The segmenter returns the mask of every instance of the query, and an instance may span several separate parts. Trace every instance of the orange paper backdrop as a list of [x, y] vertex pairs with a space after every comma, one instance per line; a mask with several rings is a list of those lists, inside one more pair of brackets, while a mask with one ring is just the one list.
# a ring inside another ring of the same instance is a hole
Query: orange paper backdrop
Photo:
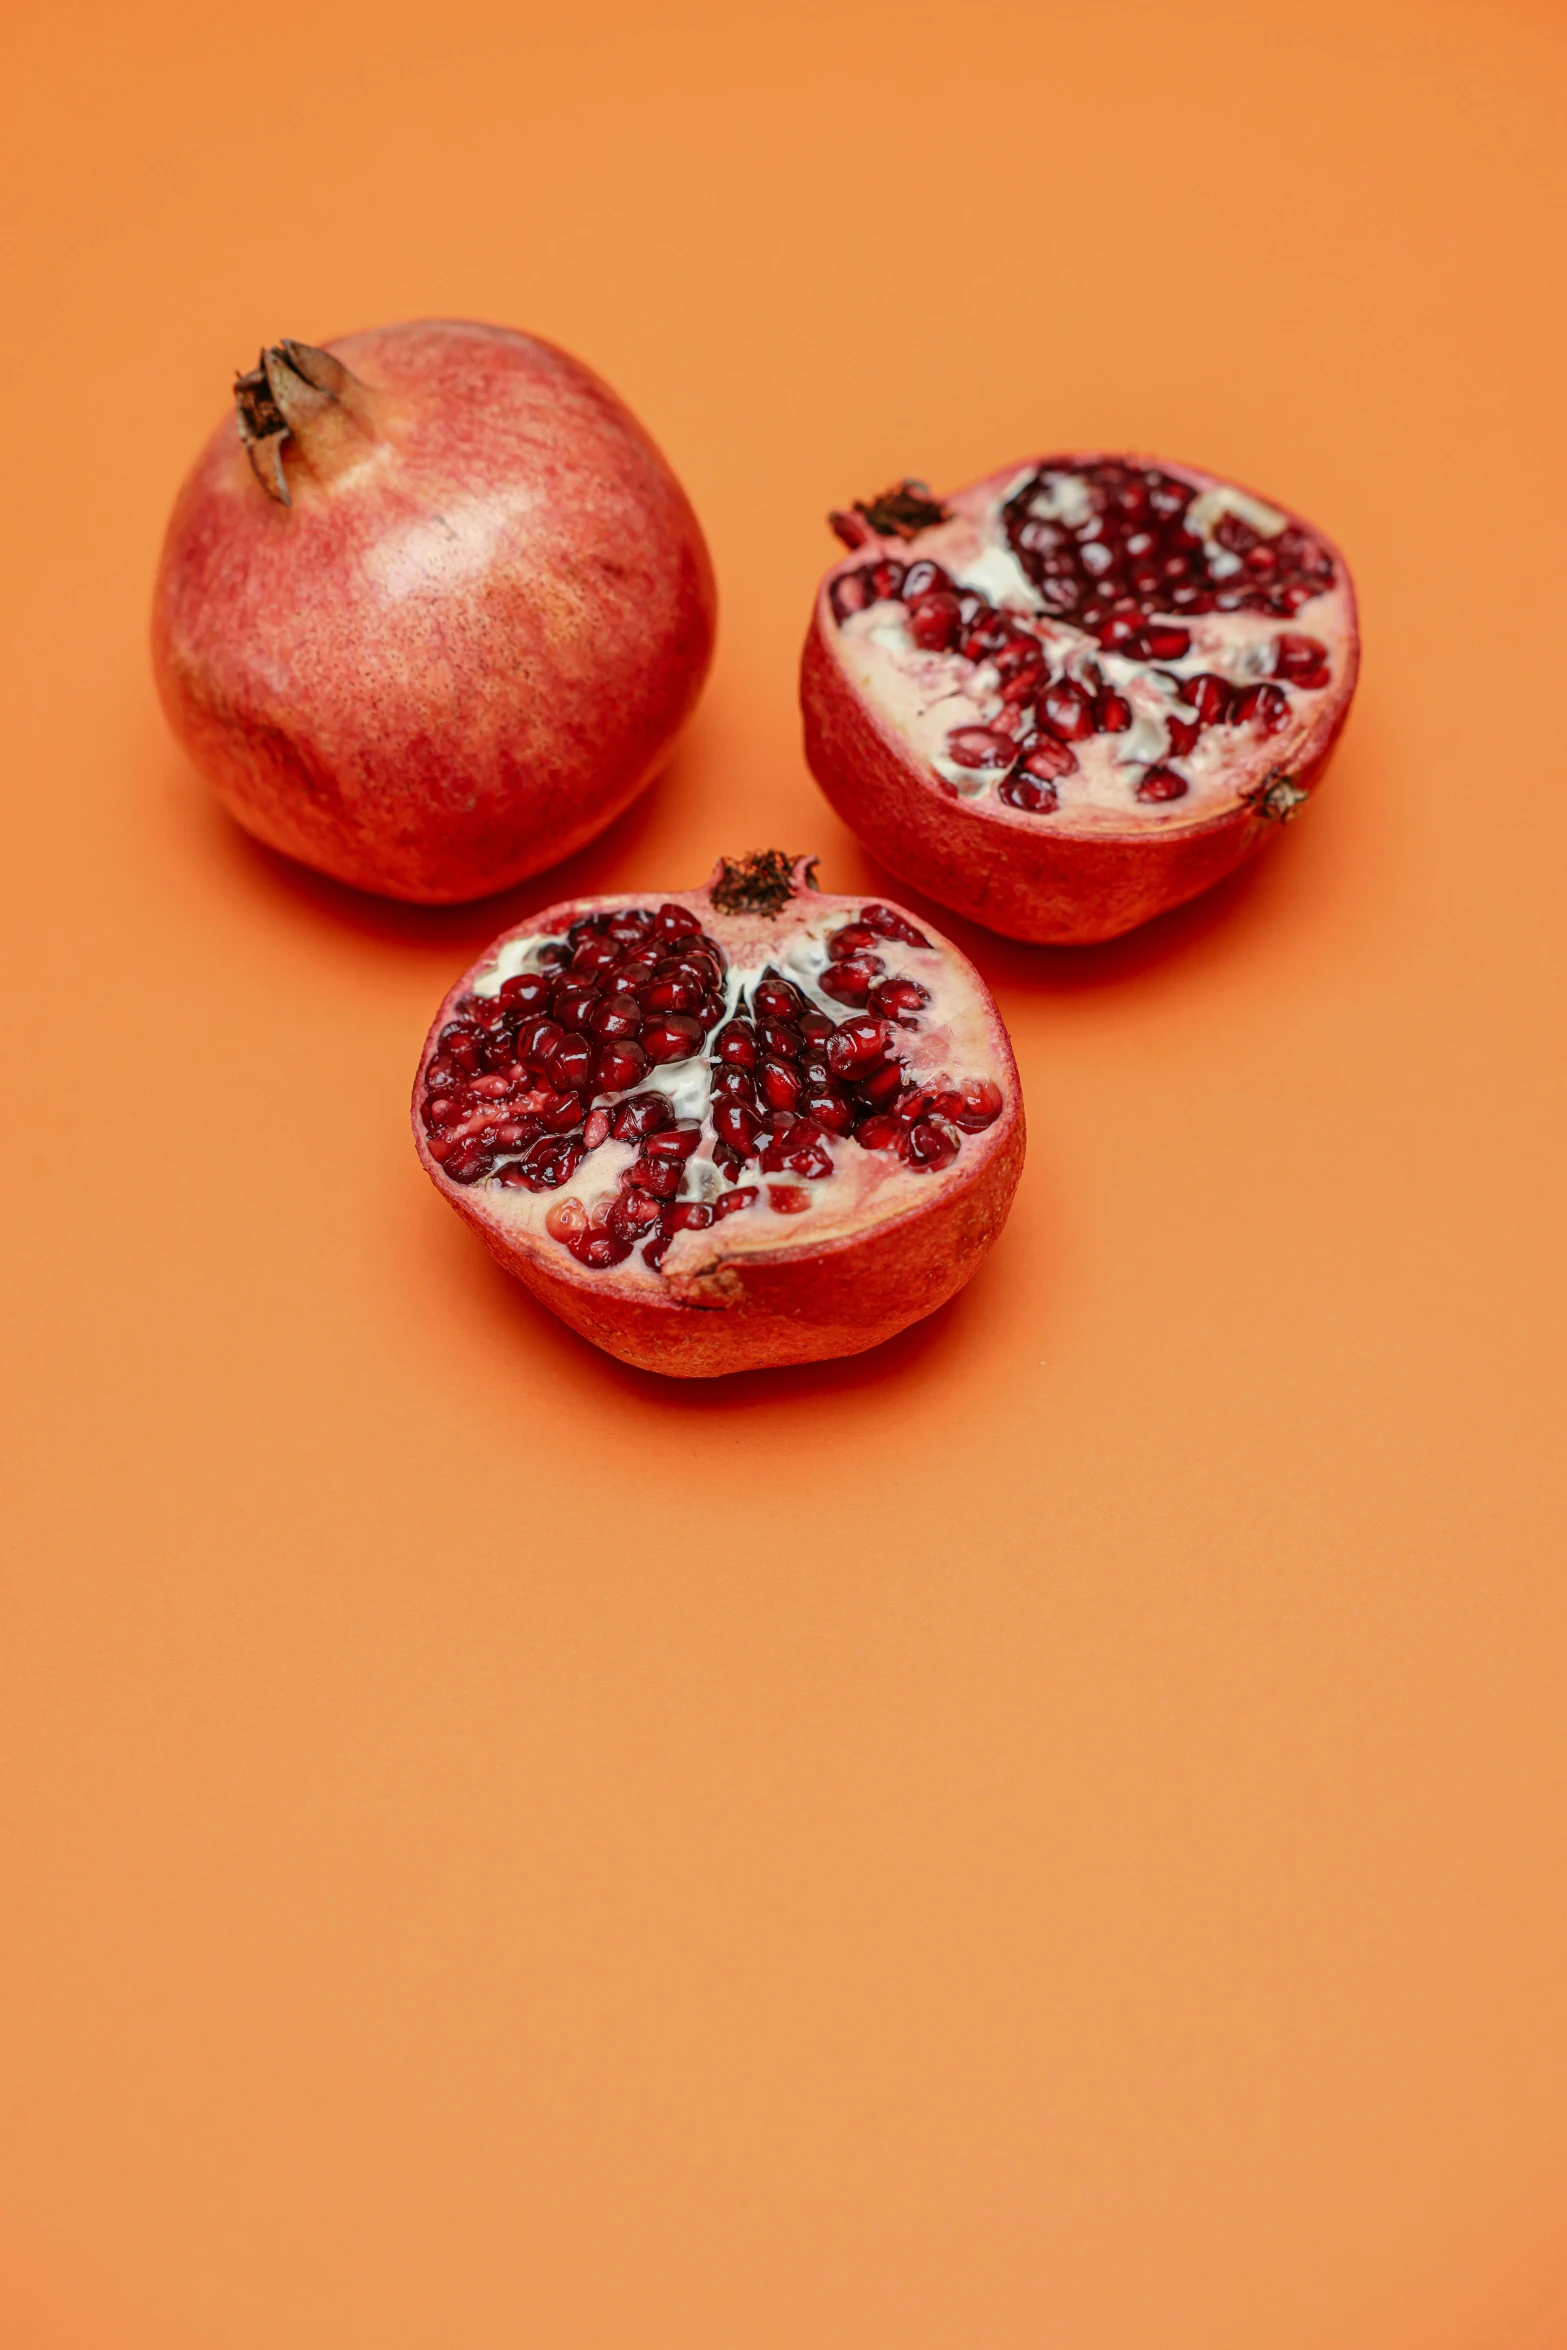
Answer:
[[[807, 7], [326, 0], [304, 10], [65, 0], [12, 12], [3, 67], [7, 1196], [10, 1536], [0, 1680], [0, 2339], [55, 2350], [1544, 2350], [1567, 2339], [1567, 1589], [1562, 1542], [1563, 252], [1567, 23], [1553, 6], [865, 0]], [[889, 887], [817, 797], [799, 754], [793, 667], [832, 505], [909, 470], [944, 486], [1051, 443], [1150, 446], [1241, 476], [1321, 520], [1358, 567], [1368, 645], [1361, 699], [1321, 805], [1255, 873], [1132, 941], [1071, 956], [958, 932], [999, 993], [1025, 1073], [1032, 1152], [1012, 1224], [973, 1289], [932, 1323], [858, 1364], [677, 1391], [599, 1358], [498, 1275], [416, 1169], [404, 1099], [429, 1011], [489, 934], [568, 889], [690, 885], [722, 850], [818, 848], [829, 888]], [[533, 327], [599, 366], [665, 445], [711, 534], [724, 605], [719, 663], [692, 734], [647, 800], [570, 867], [488, 906], [432, 915], [359, 900], [256, 850], [213, 809], [162, 731], [143, 651], [148, 582], [174, 484], [258, 343], [439, 310]]]

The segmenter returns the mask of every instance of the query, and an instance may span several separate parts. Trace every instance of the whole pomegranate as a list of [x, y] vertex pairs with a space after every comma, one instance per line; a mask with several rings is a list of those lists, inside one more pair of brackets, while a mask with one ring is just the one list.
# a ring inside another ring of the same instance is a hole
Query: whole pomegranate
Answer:
[[601, 831], [650, 780], [698, 697], [711, 654], [716, 606], [708, 553], [689, 502], [657, 449], [607, 385], [551, 344], [496, 326], [436, 319], [352, 334], [321, 350], [284, 340], [235, 383], [237, 412], [216, 430], [177, 497], [157, 577], [153, 621], [154, 670], [170, 724], [234, 815], [263, 841], [344, 881], [397, 898], [446, 903], [490, 893], [556, 862]]
[[670, 898], [602, 897], [552, 907], [497, 940], [445, 998], [422, 1053], [412, 1101], [416, 1146], [437, 1188], [544, 1305], [617, 1358], [688, 1378], [858, 1353], [931, 1313], [969, 1279], [1004, 1222], [1024, 1159], [1023, 1107], [1011, 1048], [992, 996], [964, 956], [896, 908], [816, 892], [809, 861], [770, 852], [718, 867], [707, 889]]
[[1106, 940], [1199, 893], [1232, 871], [1306, 804], [1346, 718], [1358, 668], [1357, 608], [1346, 564], [1320, 533], [1282, 508], [1195, 468], [1129, 456], [1070, 455], [1027, 459], [936, 502], [914, 481], [830, 519], [853, 554], [825, 575], [805, 649], [801, 685], [808, 759], [827, 797], [879, 859], [940, 902], [1012, 938], [1065, 944]]

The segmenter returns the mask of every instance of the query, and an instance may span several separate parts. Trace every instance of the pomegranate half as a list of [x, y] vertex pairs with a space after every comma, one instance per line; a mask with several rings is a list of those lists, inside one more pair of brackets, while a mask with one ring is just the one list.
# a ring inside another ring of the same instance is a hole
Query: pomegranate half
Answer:
[[352, 334], [322, 350], [284, 340], [236, 383], [236, 411], [216, 430], [178, 495], [153, 598], [153, 662], [167, 718], [199, 768], [241, 823], [270, 845], [355, 886], [416, 902], [452, 902], [487, 894], [555, 863], [602, 830], [651, 779], [697, 699], [712, 652], [715, 600], [709, 556], [691, 507], [664, 459], [615, 394], [583, 365], [545, 342], [496, 326], [436, 319]]
[[830, 519], [852, 553], [824, 577], [804, 653], [802, 690], [807, 758], [830, 802], [885, 865], [941, 903], [1011, 938], [1070, 945], [1109, 939], [1194, 896], [1230, 873], [1306, 805], [1346, 718], [1358, 667], [1357, 607], [1345, 561], [1318, 531], [1276, 504], [1192, 467], [1128, 456], [1068, 455], [1025, 460], [936, 502], [914, 481]]
[[999, 1011], [979, 975], [956, 949], [894, 907], [820, 893], [810, 884], [812, 861], [771, 852], [718, 867], [707, 889], [667, 898], [599, 897], [554, 906], [496, 940], [444, 1000], [422, 1053], [412, 1101], [415, 1141], [428, 1174], [506, 1268], [570, 1326], [625, 1362], [682, 1378], [859, 1353], [932, 1312], [968, 1280], [1003, 1225], [1021, 1170], [1026, 1132], [1016, 1067]]

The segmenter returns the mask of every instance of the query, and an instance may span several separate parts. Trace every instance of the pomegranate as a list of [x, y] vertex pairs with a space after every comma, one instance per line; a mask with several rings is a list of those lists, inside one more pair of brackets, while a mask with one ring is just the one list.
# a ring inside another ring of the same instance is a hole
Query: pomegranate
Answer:
[[698, 696], [713, 648], [714, 590], [706, 546], [686, 497], [657, 449], [608, 387], [565, 352], [518, 332], [470, 322], [424, 321], [349, 335], [323, 350], [284, 340], [235, 383], [237, 413], [217, 429], [179, 492], [154, 595], [153, 656], [161, 696], [172, 727], [236, 818], [268, 844], [355, 886], [418, 902], [451, 902], [487, 894], [558, 861], [599, 832], [649, 782]]
[[502, 1264], [573, 1328], [628, 1363], [686, 1378], [820, 1359], [868, 1349], [937, 1308], [970, 1278], [1004, 1222], [1022, 1165], [1025, 1121], [1013, 1054], [992, 996], [962, 954], [895, 907], [817, 892], [810, 861], [770, 852], [718, 867], [707, 889], [670, 898], [602, 897], [555, 906], [497, 939], [442, 1003], [421, 1057], [412, 1106], [417, 1149], [437, 1188], [479, 1232]]
[[1110, 938], [1199, 893], [1232, 871], [1306, 804], [1346, 718], [1359, 664], [1355, 598], [1344, 560], [1316, 530], [1280, 507], [1198, 469], [1134, 457], [1075, 455], [1026, 460], [937, 502], [915, 481], [830, 519], [852, 553], [824, 577], [804, 654], [802, 688], [807, 757], [829, 800], [886, 866], [942, 903], [1012, 938], [1074, 945]]

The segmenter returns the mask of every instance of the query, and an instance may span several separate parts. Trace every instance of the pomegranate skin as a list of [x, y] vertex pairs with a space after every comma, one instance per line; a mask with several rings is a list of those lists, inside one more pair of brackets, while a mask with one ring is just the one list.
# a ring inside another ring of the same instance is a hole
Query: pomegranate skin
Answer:
[[486, 895], [560, 861], [604, 828], [650, 782], [700, 693], [713, 646], [716, 601], [708, 553], [690, 504], [658, 450], [612, 391], [578, 361], [543, 341], [493, 325], [433, 319], [346, 335], [325, 348], [349, 370], [369, 427], [313, 464], [306, 436], [284, 443], [289, 505], [263, 487], [230, 416], [217, 428], [177, 496], [154, 593], [152, 644], [157, 686], [172, 729], [236, 819], [265, 843], [342, 881], [395, 898], [441, 904]]
[[[1282, 798], [1252, 793], [1205, 814], [1160, 810], [1154, 822], [1133, 814], [1122, 828], [1076, 828], [1067, 808], [1041, 820], [989, 797], [978, 803], [961, 797], [860, 689], [833, 605], [833, 585], [881, 551], [905, 563], [939, 548], [939, 533], [925, 532], [911, 540], [867, 533], [860, 548], [823, 576], [803, 653], [800, 688], [807, 760], [828, 801], [887, 868], [937, 902], [1000, 934], [1030, 943], [1086, 946], [1116, 937], [1213, 887], [1266, 845], [1313, 793], [1342, 731], [1358, 674], [1359, 646], [1352, 581], [1342, 557], [1321, 532], [1280, 508], [1290, 526], [1306, 530], [1333, 558], [1348, 620], [1335, 644], [1342, 657], [1333, 687], [1289, 757]], [[1002, 497], [1031, 467], [1093, 465], [1094, 454], [1024, 460], [953, 494], [951, 512], [971, 516]], [[1156, 464], [1198, 490], [1219, 487], [1254, 495], [1193, 467], [1129, 456], [1127, 465]]]
[[[721, 914], [705, 891], [586, 897], [546, 909], [496, 940], [445, 997], [421, 1052], [412, 1101], [412, 1130], [421, 1162], [440, 1194], [478, 1234], [503, 1268], [572, 1329], [624, 1363], [677, 1378], [700, 1378], [847, 1356], [871, 1349], [939, 1308], [970, 1279], [1003, 1227], [1022, 1170], [1026, 1138], [1021, 1090], [1009, 1040], [988, 992], [968, 961], [927, 923], [920, 928], [987, 1006], [988, 1068], [999, 1083], [1004, 1105], [991, 1127], [965, 1135], [958, 1159], [888, 1209], [872, 1200], [852, 1232], [813, 1242], [804, 1216], [732, 1217], [684, 1237], [685, 1257], [655, 1284], [637, 1276], [636, 1266], [586, 1270], [542, 1230], [521, 1225], [507, 1210], [518, 1195], [452, 1181], [432, 1154], [422, 1112], [424, 1078], [442, 1031], [509, 941], [559, 935], [594, 915], [657, 903], [687, 907], [734, 961], [770, 958], [777, 940], [755, 916]], [[852, 919], [861, 900], [811, 892], [812, 914]], [[765, 1186], [767, 1179], [748, 1171], [745, 1182]]]

